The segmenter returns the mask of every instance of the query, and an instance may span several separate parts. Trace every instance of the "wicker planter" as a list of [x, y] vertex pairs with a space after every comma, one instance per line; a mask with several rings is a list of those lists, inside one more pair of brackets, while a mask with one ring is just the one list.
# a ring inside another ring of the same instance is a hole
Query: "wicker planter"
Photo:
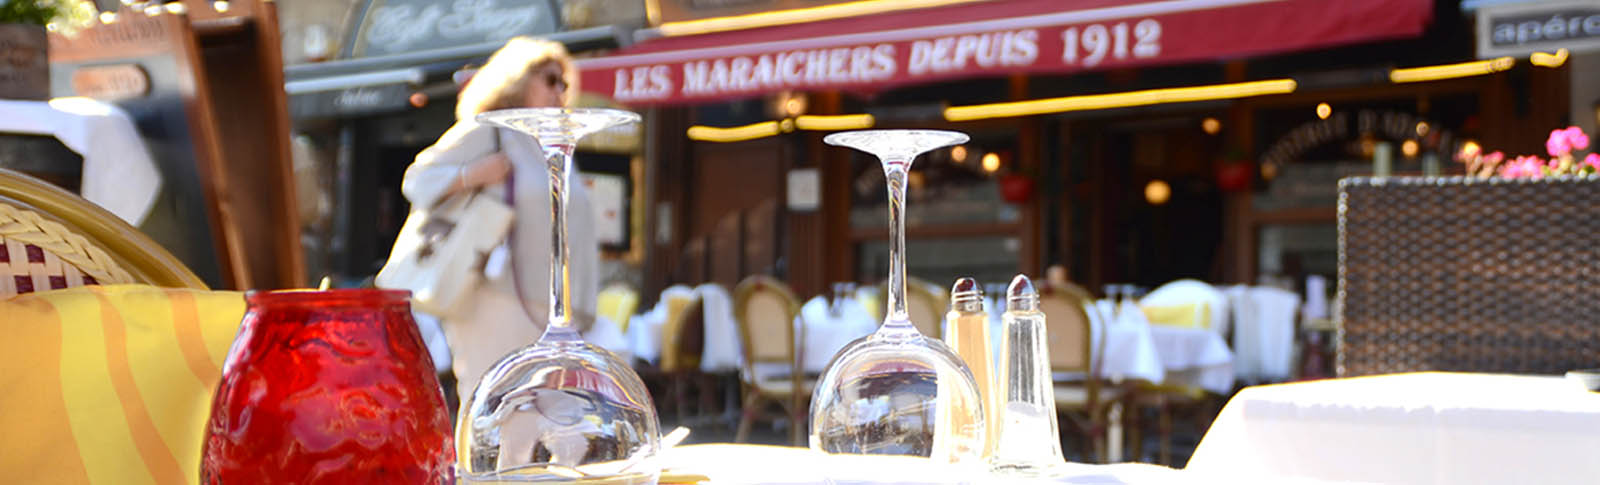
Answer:
[[48, 52], [48, 38], [45, 27], [39, 25], [0, 23], [0, 99], [14, 99], [43, 100], [49, 98], [50, 84]]
[[1531, 373], [1560, 373], [1570, 369], [1600, 367], [1600, 213], [1600, 177], [1565, 177], [1536, 180], [1417, 178], [1349, 178], [1340, 182], [1339, 231], [1340, 300], [1343, 310], [1337, 370], [1341, 376], [1429, 370]]

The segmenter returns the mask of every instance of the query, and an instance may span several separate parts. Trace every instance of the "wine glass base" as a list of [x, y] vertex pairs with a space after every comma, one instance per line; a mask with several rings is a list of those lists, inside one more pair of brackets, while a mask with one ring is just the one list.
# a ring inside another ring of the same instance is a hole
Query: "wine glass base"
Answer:
[[649, 396], [639, 376], [615, 354], [583, 342], [562, 342], [554, 344], [537, 343], [511, 354], [491, 368], [465, 408], [457, 429], [460, 463], [457, 470], [465, 483], [534, 482], [604, 478], [631, 484], [630, 476], [652, 477], [659, 431]]

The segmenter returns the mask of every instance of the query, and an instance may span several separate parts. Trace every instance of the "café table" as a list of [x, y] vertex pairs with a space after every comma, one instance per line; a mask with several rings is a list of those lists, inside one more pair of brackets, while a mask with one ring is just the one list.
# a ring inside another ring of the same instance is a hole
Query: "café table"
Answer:
[[1219, 393], [1230, 392], [1233, 384], [1233, 354], [1222, 335], [1209, 329], [1160, 325], [1152, 325], [1134, 303], [1123, 302], [1119, 311], [1110, 300], [1101, 300], [1089, 309], [1091, 324], [1095, 327], [1096, 343], [1100, 349], [1098, 373], [1100, 377], [1114, 379], [1135, 379], [1150, 382], [1196, 387]]
[[804, 339], [800, 356], [802, 370], [809, 374], [820, 374], [835, 354], [850, 342], [876, 331], [879, 324], [856, 298], [850, 297], [842, 298], [832, 306], [826, 297], [819, 296], [811, 299], [802, 305], [800, 317], [797, 321]]
[[710, 480], [699, 483], [710, 485], [757, 483], [775, 485], [896, 484], [977, 484], [1028, 483], [1112, 485], [1222, 483], [1189, 479], [1183, 471], [1154, 465], [1133, 463], [1110, 465], [1064, 464], [1060, 477], [1030, 481], [992, 475], [983, 470], [936, 464], [923, 458], [891, 456], [828, 455], [797, 447], [718, 443], [680, 446], [663, 451], [661, 462], [667, 470], [663, 478], [684, 474], [704, 476]]
[[1244, 389], [1225, 406], [1193, 454], [1185, 470], [1200, 473], [1250, 473], [1252, 482], [1267, 483], [1278, 477], [1398, 484], [1590, 484], [1600, 482], [1600, 461], [1593, 456], [1600, 447], [1600, 393], [1590, 392], [1561, 377], [1549, 376], [1424, 372], [1257, 386]]

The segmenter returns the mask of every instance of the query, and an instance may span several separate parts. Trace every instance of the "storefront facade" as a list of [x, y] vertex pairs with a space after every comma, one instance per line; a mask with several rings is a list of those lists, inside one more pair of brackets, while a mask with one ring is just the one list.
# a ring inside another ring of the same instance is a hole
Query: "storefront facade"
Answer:
[[[1038, 275], [1049, 265], [1065, 266], [1074, 280], [1090, 286], [1128, 281], [1150, 286], [1184, 276], [1219, 282], [1255, 281], [1267, 266], [1257, 251], [1283, 232], [1272, 223], [1333, 214], [1331, 207], [1272, 209], [1252, 202], [1273, 194], [1272, 174], [1263, 175], [1264, 155], [1289, 134], [1281, 129], [1317, 120], [1315, 106], [1334, 99], [1360, 142], [1364, 118], [1428, 120], [1428, 98], [1467, 90], [1479, 106], [1507, 105], [1491, 84], [1515, 83], [1518, 72], [1462, 83], [1394, 85], [1386, 77], [1396, 67], [1470, 60], [1471, 26], [1455, 6], [1418, 2], [1204, 2], [1103, 2], [1068, 11], [1048, 2], [977, 3], [656, 39], [583, 63], [586, 89], [648, 112], [649, 234], [645, 295], [672, 283], [733, 283], [746, 274], [777, 273], [803, 294], [821, 294], [832, 281], [875, 283], [881, 277], [884, 230], [882, 179], [866, 156], [821, 144], [820, 137], [830, 131], [860, 128], [946, 128], [969, 132], [975, 140], [959, 150], [932, 153], [915, 166], [908, 212], [911, 274], [939, 283], [962, 274], [998, 281], [1019, 271]], [[1439, 134], [1419, 141], [1449, 168], [1452, 145], [1467, 137], [1494, 138], [1494, 133], [1455, 134], [1457, 121], [1441, 121]], [[1382, 107], [1395, 95], [1412, 100], [1407, 110]], [[1307, 101], [1303, 119], [1276, 113]], [[1406, 139], [1388, 134], [1397, 152]]]

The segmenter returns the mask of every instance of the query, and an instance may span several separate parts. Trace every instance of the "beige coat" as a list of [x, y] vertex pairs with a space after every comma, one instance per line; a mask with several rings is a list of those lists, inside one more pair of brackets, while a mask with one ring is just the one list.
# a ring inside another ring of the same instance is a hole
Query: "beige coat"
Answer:
[[[490, 278], [464, 298], [459, 314], [439, 316], [450, 347], [460, 395], [464, 404], [483, 374], [504, 356], [535, 341], [542, 333], [549, 303], [549, 270], [551, 223], [548, 173], [540, 147], [531, 136], [483, 125], [472, 120], [459, 120], [435, 144], [420, 152], [405, 174], [401, 190], [416, 211], [431, 207], [466, 167], [495, 151], [493, 136], [499, 136], [501, 148], [514, 164], [516, 220], [513, 225], [515, 245], [509, 267], [496, 278]], [[571, 173], [567, 229], [572, 302], [570, 308], [576, 326], [588, 329], [596, 315], [599, 271], [592, 203], [576, 173]], [[526, 314], [517, 302], [510, 266], [523, 274], [523, 300], [529, 304]], [[485, 192], [503, 200], [505, 196], [505, 185], [487, 187]]]

